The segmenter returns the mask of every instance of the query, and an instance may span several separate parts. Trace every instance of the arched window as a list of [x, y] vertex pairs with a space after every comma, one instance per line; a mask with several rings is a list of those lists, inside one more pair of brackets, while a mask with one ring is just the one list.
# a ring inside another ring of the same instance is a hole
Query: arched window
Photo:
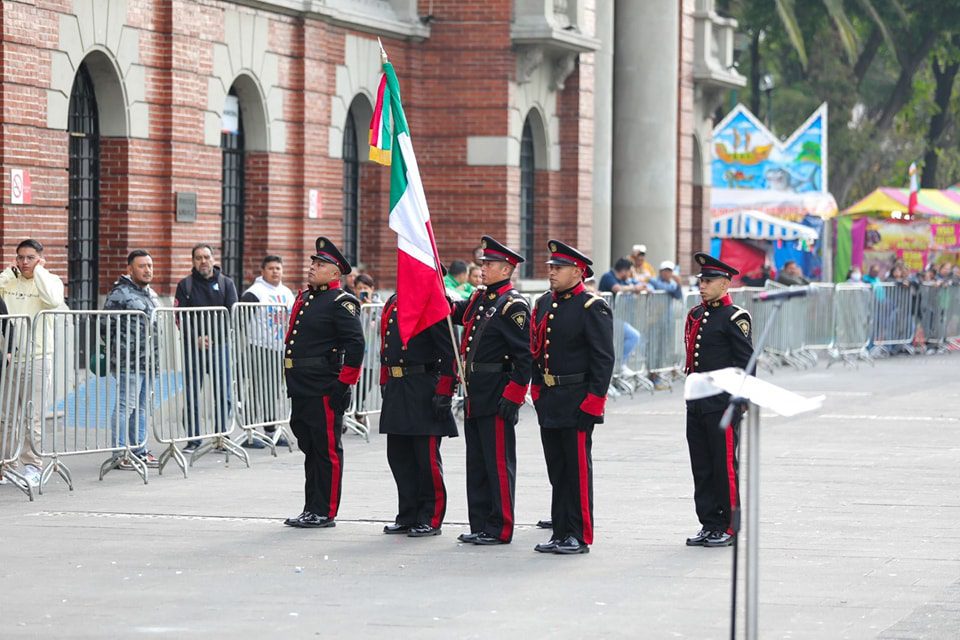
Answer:
[[343, 242], [341, 248], [344, 257], [353, 265], [359, 264], [359, 189], [360, 165], [358, 151], [356, 128], [353, 109], [347, 115], [344, 129], [342, 154], [343, 164]]
[[69, 294], [67, 298], [68, 307], [75, 310], [89, 310], [98, 308], [99, 219], [100, 189], [100, 146], [98, 108], [92, 79], [85, 63], [80, 63], [73, 85], [69, 105], [68, 126], [69, 136], [68, 240], [67, 249]]
[[225, 100], [224, 110], [225, 114], [224, 127], [221, 134], [222, 167], [222, 247], [221, 266], [223, 273], [233, 278], [239, 286], [244, 282], [243, 263], [244, 235], [244, 145], [242, 116], [237, 95], [232, 87]]
[[528, 258], [520, 267], [520, 275], [524, 278], [531, 278], [534, 274], [534, 261], [529, 258], [535, 254], [534, 241], [535, 203], [535, 155], [533, 134], [529, 116], [525, 121], [523, 128], [520, 149], [520, 245], [519, 250], [522, 255]]

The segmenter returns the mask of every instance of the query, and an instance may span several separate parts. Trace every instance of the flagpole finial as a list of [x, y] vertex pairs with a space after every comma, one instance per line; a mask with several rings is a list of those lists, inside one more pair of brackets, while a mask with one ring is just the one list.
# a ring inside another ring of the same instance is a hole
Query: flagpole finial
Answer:
[[383, 46], [381, 39], [378, 36], [377, 40], [380, 52], [381, 63], [385, 65], [388, 61], [388, 57]]

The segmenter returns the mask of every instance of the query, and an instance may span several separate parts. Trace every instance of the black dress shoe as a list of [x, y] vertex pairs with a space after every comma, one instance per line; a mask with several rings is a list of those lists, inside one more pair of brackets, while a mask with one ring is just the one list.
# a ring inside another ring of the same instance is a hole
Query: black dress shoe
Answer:
[[474, 543], [479, 535], [478, 533], [463, 533], [458, 536], [457, 540], [464, 543]]
[[706, 540], [702, 545], [706, 547], [722, 547], [731, 546], [734, 540], [734, 536], [724, 531], [711, 531]]
[[555, 553], [557, 548], [561, 541], [557, 538], [553, 538], [547, 542], [538, 544], [535, 547], [535, 551], [543, 553]]
[[437, 527], [435, 528], [426, 524], [419, 524], [409, 529], [408, 537], [428, 537], [441, 535], [441, 528]]
[[553, 524], [551, 519], [547, 519], [537, 521], [536, 527], [542, 529], [553, 529]]
[[573, 536], [568, 536], [566, 539], [558, 543], [553, 553], [562, 554], [582, 554], [589, 553], [589, 546]]
[[328, 528], [335, 527], [336, 523], [334, 519], [326, 516], [321, 516], [307, 511], [305, 514], [301, 516], [293, 526], [301, 528]]
[[309, 513], [307, 511], [303, 511], [302, 513], [297, 516], [285, 519], [284, 522], [285, 525], [295, 527], [299, 527], [299, 523], [301, 518], [302, 518]]
[[409, 532], [414, 526], [412, 525], [399, 524], [395, 523], [384, 526], [383, 531], [384, 534], [405, 534]]
[[698, 533], [693, 536], [686, 539], [686, 546], [703, 546], [712, 531], [705, 529], [701, 529]]
[[508, 544], [508, 542], [484, 532], [479, 532], [473, 542], [478, 545], [497, 545]]

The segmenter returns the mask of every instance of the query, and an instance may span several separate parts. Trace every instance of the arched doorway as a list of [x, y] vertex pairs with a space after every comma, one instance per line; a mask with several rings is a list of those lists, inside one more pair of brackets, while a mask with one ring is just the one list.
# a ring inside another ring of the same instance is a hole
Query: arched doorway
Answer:
[[224, 100], [224, 109], [223, 128], [221, 132], [222, 174], [221, 202], [222, 220], [221, 236], [222, 246], [220, 261], [223, 273], [233, 278], [241, 286], [245, 277], [243, 269], [245, 227], [244, 223], [245, 153], [242, 112], [239, 98], [233, 86]]
[[355, 266], [359, 260], [359, 216], [360, 194], [360, 165], [357, 132], [353, 109], [347, 115], [344, 129], [342, 154], [343, 168], [343, 182], [342, 186], [343, 196], [342, 241], [341, 251], [349, 263]]
[[93, 82], [87, 65], [84, 61], [78, 68], [71, 92], [68, 115], [69, 150], [68, 179], [68, 240], [67, 244], [68, 284], [67, 306], [75, 310], [89, 310], [98, 308], [100, 193], [100, 142], [99, 111]]
[[535, 252], [535, 244], [534, 239], [535, 231], [536, 171], [536, 157], [533, 130], [530, 115], [525, 120], [522, 132], [520, 151], [520, 213], [519, 217], [520, 235], [519, 250], [522, 255], [529, 258], [520, 265], [520, 277], [525, 278], [532, 278], [534, 274], [534, 261], [529, 259]]

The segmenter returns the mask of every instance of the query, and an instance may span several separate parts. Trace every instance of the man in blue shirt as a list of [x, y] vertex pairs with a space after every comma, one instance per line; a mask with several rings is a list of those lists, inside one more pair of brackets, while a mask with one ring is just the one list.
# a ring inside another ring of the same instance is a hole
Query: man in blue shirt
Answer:
[[[614, 294], [623, 293], [643, 294], [648, 292], [649, 288], [632, 277], [631, 272], [633, 265], [629, 259], [619, 258], [611, 270], [603, 274], [598, 285], [599, 292], [610, 292]], [[620, 374], [628, 376], [636, 374], [627, 366], [630, 356], [640, 343], [641, 336], [638, 330], [628, 322], [615, 319], [615, 331], [619, 330], [618, 323], [622, 321], [623, 333], [623, 348]]]
[[674, 273], [675, 267], [671, 261], [665, 261], [660, 264], [658, 276], [650, 280], [648, 284], [652, 290], [664, 291], [669, 295], [677, 300], [681, 300], [683, 296], [682, 284], [679, 276]]

